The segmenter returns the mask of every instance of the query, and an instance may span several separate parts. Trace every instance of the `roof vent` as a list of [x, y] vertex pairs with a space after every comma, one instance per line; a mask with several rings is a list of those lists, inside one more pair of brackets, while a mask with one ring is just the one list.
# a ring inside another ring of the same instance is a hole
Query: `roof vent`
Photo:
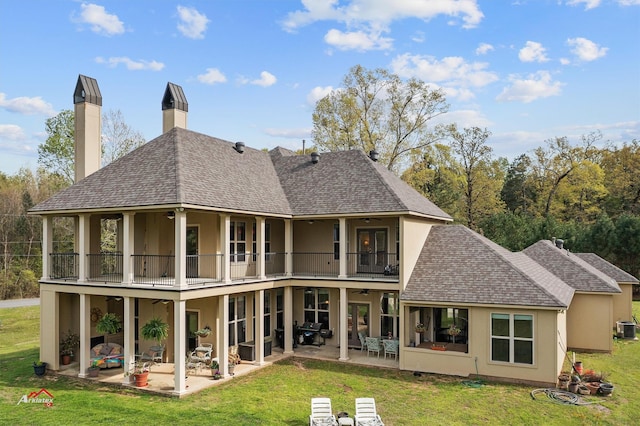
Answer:
[[313, 164], [315, 164], [319, 162], [320, 155], [316, 152], [312, 152], [311, 155], [311, 160]]
[[556, 247], [560, 249], [563, 249], [563, 245], [564, 241], [561, 239], [556, 239], [555, 242]]
[[241, 142], [239, 141], [235, 143], [235, 149], [238, 153], [242, 154], [244, 151], [245, 150], [245, 146], [244, 142]]
[[375, 150], [371, 150], [369, 153], [369, 156], [372, 161], [377, 162], [379, 157], [379, 153]]

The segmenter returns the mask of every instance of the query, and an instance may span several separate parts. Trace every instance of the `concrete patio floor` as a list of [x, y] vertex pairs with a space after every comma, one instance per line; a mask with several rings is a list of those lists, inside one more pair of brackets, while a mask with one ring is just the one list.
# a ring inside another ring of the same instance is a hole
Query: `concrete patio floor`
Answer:
[[[383, 354], [379, 357], [372, 355], [368, 356], [366, 351], [362, 351], [358, 348], [350, 348], [348, 353], [349, 359], [345, 361], [338, 361], [340, 348], [329, 346], [298, 345], [293, 354], [284, 354], [282, 348], [273, 348], [271, 356], [265, 357], [264, 364], [258, 365], [250, 361], [244, 361], [235, 367], [234, 375], [221, 378], [220, 380], [213, 380], [211, 372], [208, 367], [189, 372], [186, 380], [187, 388], [185, 393], [179, 395], [174, 392], [174, 363], [164, 363], [152, 365], [148, 380], [148, 386], [141, 388], [137, 387], [125, 376], [122, 368], [101, 369], [97, 378], [87, 377], [86, 380], [91, 380], [114, 386], [120, 386], [134, 390], [153, 393], [171, 397], [181, 397], [193, 394], [229, 381], [236, 377], [245, 375], [289, 357], [306, 358], [388, 368], [398, 368], [398, 360], [389, 357], [385, 358]], [[76, 361], [63, 367], [53, 374], [77, 377], [79, 373], [79, 366]]]

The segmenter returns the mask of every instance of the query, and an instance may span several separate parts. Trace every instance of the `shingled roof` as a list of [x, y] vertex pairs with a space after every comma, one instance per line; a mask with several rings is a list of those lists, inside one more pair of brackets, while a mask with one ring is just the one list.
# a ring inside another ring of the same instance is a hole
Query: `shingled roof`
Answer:
[[523, 250], [523, 253], [530, 257], [542, 266], [561, 279], [577, 291], [608, 293], [620, 293], [621, 291], [615, 279], [612, 278], [586, 262], [578, 256], [564, 249], [559, 248], [549, 240], [541, 240]]
[[135, 208], [141, 206], [192, 205], [210, 208], [287, 216], [372, 213], [412, 213], [450, 221], [451, 217], [382, 166], [372, 161], [362, 151], [351, 151], [322, 154], [319, 162], [314, 165], [308, 155], [296, 155], [285, 149], [277, 148], [270, 153], [248, 148], [241, 154], [235, 150], [233, 143], [181, 128], [174, 128], [31, 209], [33, 213], [44, 212], [77, 211]]
[[440, 302], [463, 304], [477, 304], [531, 306], [555, 308], [567, 308], [573, 296], [574, 290], [561, 280], [521, 253], [513, 253], [473, 231], [461, 225], [438, 225], [433, 226], [426, 240], [401, 299], [407, 301]]
[[577, 256], [595, 268], [612, 278], [618, 283], [629, 284], [638, 284], [640, 282], [637, 278], [607, 261], [594, 253], [573, 253]]

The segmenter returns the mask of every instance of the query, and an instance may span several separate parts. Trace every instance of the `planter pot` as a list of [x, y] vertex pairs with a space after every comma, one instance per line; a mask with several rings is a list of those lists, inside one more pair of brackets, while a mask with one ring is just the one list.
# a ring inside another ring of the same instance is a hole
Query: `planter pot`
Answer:
[[100, 369], [97, 367], [91, 367], [87, 369], [88, 373], [88, 376], [91, 377], [98, 377]]
[[601, 383], [598, 391], [600, 395], [606, 396], [610, 396], [614, 390], [614, 386], [612, 384], [608, 383]]
[[575, 382], [571, 382], [570, 384], [569, 382], [568, 388], [569, 392], [576, 393], [578, 393], [578, 388], [580, 384], [581, 383]]
[[558, 389], [567, 390], [569, 384], [570, 378], [568, 374], [563, 374], [559, 376], [558, 377], [558, 383], [557, 387]]
[[230, 364], [228, 365], [229, 373], [229, 374], [233, 376], [234, 375], [235, 365], [236, 364]]
[[583, 366], [581, 361], [576, 361], [574, 365], [574, 368], [577, 374], [581, 376], [582, 376], [583, 372]]
[[34, 370], [34, 373], [38, 376], [44, 376], [46, 372], [46, 366], [47, 364], [48, 363], [44, 362], [40, 364], [35, 364], [35, 362], [33, 366]]
[[595, 395], [597, 394], [601, 384], [600, 382], [586, 382], [585, 385], [589, 390], [591, 395]]
[[62, 355], [61, 362], [62, 360], [62, 365], [69, 365], [71, 362], [71, 356], [69, 355]]
[[578, 394], [583, 395], [589, 395], [591, 394], [591, 390], [585, 385], [584, 384], [580, 384], [578, 387]]
[[148, 384], [148, 378], [149, 372], [145, 372], [138, 374], [134, 374], [134, 380], [135, 386], [140, 387], [146, 387]]

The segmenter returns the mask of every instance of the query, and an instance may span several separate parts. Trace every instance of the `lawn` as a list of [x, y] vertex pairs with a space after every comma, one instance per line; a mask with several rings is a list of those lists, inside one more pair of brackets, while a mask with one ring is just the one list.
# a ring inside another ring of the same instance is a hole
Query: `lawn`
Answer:
[[[622, 425], [637, 424], [640, 411], [640, 341], [616, 340], [614, 354], [578, 354], [586, 369], [608, 372], [608, 379], [616, 386], [613, 395], [607, 398], [590, 397], [596, 404], [585, 406], [560, 405], [543, 398], [533, 400], [530, 395], [531, 387], [490, 383], [477, 387], [466, 386], [462, 378], [424, 374], [416, 377], [410, 372], [355, 366], [342, 363], [291, 358], [183, 399], [161, 397], [49, 374], [41, 379], [33, 374], [32, 362], [38, 359], [39, 307], [0, 309], [0, 424], [25, 425], [82, 425], [86, 424], [131, 425], [153, 424], [210, 425], [308, 425], [310, 399], [315, 396], [331, 397], [334, 412], [345, 411], [353, 415], [355, 397], [372, 396], [386, 425], [445, 424], [478, 424], [558, 425], [611, 424]], [[47, 407], [42, 404], [18, 404], [21, 396], [46, 388], [54, 397], [53, 407]], [[640, 316], [640, 302], [634, 302], [634, 312]]]

